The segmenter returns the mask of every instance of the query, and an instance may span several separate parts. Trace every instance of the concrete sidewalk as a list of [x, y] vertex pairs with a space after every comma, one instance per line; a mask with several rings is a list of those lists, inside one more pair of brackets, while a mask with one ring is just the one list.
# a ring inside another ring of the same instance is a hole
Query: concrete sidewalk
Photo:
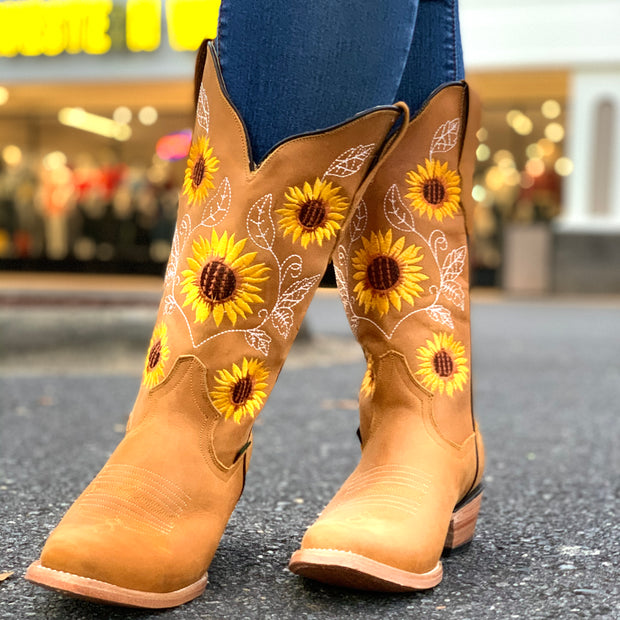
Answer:
[[[210, 583], [203, 597], [180, 608], [154, 614], [103, 607], [64, 598], [28, 584], [21, 578], [29, 562], [37, 557], [44, 538], [118, 443], [138, 386], [144, 352], [155, 314], [155, 306], [57, 309], [1, 306], [0, 312], [0, 472], [0, 573], [13, 570], [15, 575], [0, 583], [0, 618], [106, 619], [129, 618], [392, 618], [525, 619], [620, 618], [618, 488], [620, 465], [620, 355], [620, 305], [617, 301], [577, 303], [539, 302], [478, 302], [474, 304], [474, 380], [477, 412], [488, 450], [486, 490], [476, 538], [467, 553], [446, 558], [444, 582], [434, 590], [413, 595], [380, 595], [340, 590], [302, 580], [287, 572], [286, 564], [305, 530], [355, 465], [358, 458], [356, 396], [364, 365], [334, 293], [318, 295], [307, 316], [315, 341], [296, 345], [267, 406], [256, 424], [254, 457], [244, 492], [209, 572]], [[63, 350], [57, 336], [65, 330], [73, 339]]]

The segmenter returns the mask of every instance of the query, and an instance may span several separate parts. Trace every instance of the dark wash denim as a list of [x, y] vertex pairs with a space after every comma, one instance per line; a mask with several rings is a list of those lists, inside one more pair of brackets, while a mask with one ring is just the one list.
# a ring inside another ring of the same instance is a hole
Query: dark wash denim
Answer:
[[222, 0], [220, 11], [218, 45], [223, 75], [231, 98], [246, 122], [255, 161], [261, 161], [269, 150], [280, 141], [295, 134], [324, 128], [343, 121], [364, 110], [403, 99], [414, 113], [436, 87], [448, 81], [463, 79], [464, 75], [457, 0]]

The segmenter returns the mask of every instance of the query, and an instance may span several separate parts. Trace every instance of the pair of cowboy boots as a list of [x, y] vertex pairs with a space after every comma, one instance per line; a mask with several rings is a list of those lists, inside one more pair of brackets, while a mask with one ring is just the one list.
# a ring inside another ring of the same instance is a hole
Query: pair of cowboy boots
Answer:
[[471, 191], [475, 113], [466, 84], [456, 82], [439, 89], [411, 123], [405, 104], [375, 108], [329, 130], [295, 136], [277, 145], [258, 167], [253, 164], [244, 125], [227, 94], [213, 45], [205, 42], [197, 61], [196, 124], [179, 206], [179, 214], [157, 320], [146, 357], [142, 383], [122, 441], [103, 468], [61, 520], [25, 576], [33, 582], [77, 596], [108, 603], [147, 608], [175, 607], [200, 595], [207, 584], [207, 571], [227, 522], [241, 494], [252, 451], [252, 425], [272, 389], [313, 294], [331, 257], [350, 324], [363, 347], [368, 365], [360, 393], [361, 463], [305, 536], [289, 567], [293, 572], [330, 583], [370, 589], [408, 590], [432, 587], [441, 581], [441, 551], [467, 543], [472, 537], [481, 497], [482, 444], [471, 410], [467, 225], [471, 223]]

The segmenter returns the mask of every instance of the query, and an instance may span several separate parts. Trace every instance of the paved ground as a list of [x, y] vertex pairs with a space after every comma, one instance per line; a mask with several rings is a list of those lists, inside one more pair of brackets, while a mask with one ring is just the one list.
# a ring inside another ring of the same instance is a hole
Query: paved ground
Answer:
[[117, 444], [139, 381], [139, 373], [154, 314], [151, 307], [64, 310], [0, 307], [0, 572], [15, 572], [0, 585], [0, 618], [100, 619], [107, 618], [392, 618], [525, 619], [620, 618], [620, 528], [618, 516], [620, 484], [620, 303], [478, 302], [474, 308], [475, 378], [477, 411], [488, 449], [486, 491], [477, 536], [469, 552], [446, 559], [444, 582], [432, 591], [411, 595], [378, 595], [327, 588], [292, 576], [285, 567], [303, 532], [357, 462], [355, 398], [364, 367], [334, 296], [321, 296], [313, 305], [308, 319], [316, 341], [297, 345], [256, 428], [254, 457], [245, 491], [210, 569], [210, 583], [204, 597], [178, 609], [156, 613], [115, 610], [65, 598], [26, 583], [22, 577], [29, 562], [36, 557], [46, 535]]

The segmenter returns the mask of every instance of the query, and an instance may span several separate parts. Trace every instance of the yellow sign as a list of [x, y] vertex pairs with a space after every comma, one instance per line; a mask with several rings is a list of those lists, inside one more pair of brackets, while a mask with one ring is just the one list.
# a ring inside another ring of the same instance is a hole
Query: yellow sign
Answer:
[[220, 0], [166, 0], [166, 13], [168, 28], [168, 37], [171, 48], [177, 51], [188, 50], [197, 50], [204, 38], [215, 39], [217, 32], [217, 22], [219, 10]]
[[103, 54], [110, 50], [111, 40], [108, 34], [109, 25], [109, 17], [113, 4], [111, 0], [64, 0], [55, 2], [39, 0], [6, 1], [0, 4], [0, 55], [10, 57], [20, 54], [25, 56], [56, 55], [65, 52], [72, 54], [83, 52], [91, 54]]
[[[162, 0], [127, 0], [125, 7], [116, 5], [110, 0], [16, 0], [0, 2], [0, 56], [7, 57], [22, 56], [54, 56], [64, 53], [104, 54], [110, 51], [113, 42], [110, 33], [110, 20], [113, 10], [124, 9], [126, 48], [132, 52], [152, 52], [160, 47], [162, 35]], [[165, 0], [167, 32], [170, 45], [175, 51], [196, 50], [204, 38], [216, 38], [217, 20], [220, 0]]]
[[161, 0], [127, 0], [126, 13], [126, 40], [128, 49], [133, 52], [149, 51], [154, 51], [159, 47], [161, 39]]

